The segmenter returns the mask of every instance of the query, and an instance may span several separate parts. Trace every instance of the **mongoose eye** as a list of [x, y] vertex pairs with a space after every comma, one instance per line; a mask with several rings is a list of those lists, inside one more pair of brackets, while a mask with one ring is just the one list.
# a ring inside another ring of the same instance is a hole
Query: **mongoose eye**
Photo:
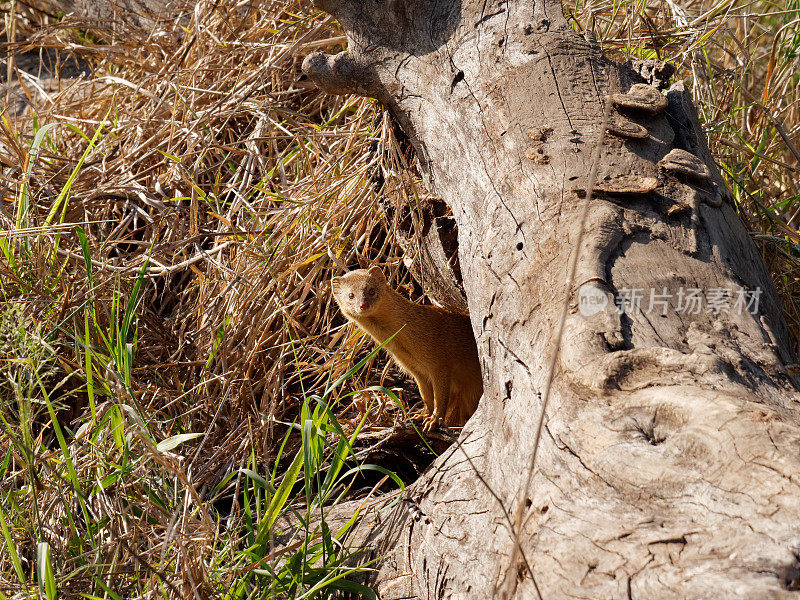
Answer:
[[352, 292], [349, 293], [349, 298], [352, 299], [355, 297], [355, 294]]
[[373, 288], [368, 288], [366, 294], [371, 297], [375, 295], [375, 289]]

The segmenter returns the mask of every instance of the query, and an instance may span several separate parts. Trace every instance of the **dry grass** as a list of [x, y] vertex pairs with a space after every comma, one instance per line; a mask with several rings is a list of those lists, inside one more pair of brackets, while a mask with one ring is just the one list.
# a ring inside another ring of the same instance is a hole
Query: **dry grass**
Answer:
[[[36, 117], [4, 115], [0, 135], [4, 187], [2, 286], [5, 318], [40, 323], [60, 372], [40, 372], [44, 385], [9, 391], [3, 403], [13, 460], [1, 469], [3, 481], [26, 490], [27, 473], [40, 487], [34, 505], [12, 496], [3, 508], [14, 513], [9, 535], [19, 546], [20, 564], [30, 582], [41, 554], [34, 542], [46, 541], [57, 559], [61, 596], [104, 591], [97, 580], [113, 573], [115, 592], [129, 598], [156, 591], [171, 596], [192, 589], [190, 574], [206, 594], [236, 588], [239, 572], [221, 579], [214, 569], [219, 560], [234, 565], [239, 535], [223, 535], [205, 506], [221, 497], [223, 505], [256, 488], [238, 469], [274, 464], [287, 428], [303, 405], [349, 369], [361, 345], [351, 342], [324, 286], [335, 268], [329, 253], [348, 264], [392, 261], [391, 272], [399, 270], [382, 224], [372, 180], [380, 175], [386, 155], [385, 118], [371, 100], [327, 97], [300, 81], [299, 62], [313, 48], [341, 49], [342, 40], [329, 20], [290, 2], [266, 12], [220, 1], [213, 10], [190, 12], [156, 30], [99, 27], [66, 19], [55, 21], [17, 5], [15, 43], [5, 46], [12, 54], [38, 47], [73, 48], [90, 63], [91, 73], [38, 100]], [[62, 469], [47, 470], [48, 458], [75, 460], [76, 489], [94, 489], [84, 502], [62, 496]], [[42, 402], [45, 392], [61, 412], [69, 448], [60, 452]], [[186, 457], [158, 451], [154, 445], [186, 432], [204, 432], [203, 440], [185, 441]], [[223, 525], [258, 537], [258, 523], [234, 505]], [[367, 403], [342, 401], [342, 423], [350, 435], [359, 422]], [[10, 555], [0, 557], [0, 591], [7, 593], [19, 586]], [[79, 504], [101, 534], [97, 538], [67, 517]], [[87, 542], [76, 546], [93, 557], [89, 562], [69, 547], [80, 534]], [[135, 458], [122, 473], [116, 468], [128, 453]], [[138, 318], [121, 328], [129, 305]], [[91, 487], [113, 477], [108, 490]], [[355, 379], [344, 392], [364, 386]], [[34, 475], [32, 461], [46, 468]], [[339, 389], [325, 399], [335, 404]], [[77, 224], [87, 237], [83, 248]], [[301, 444], [290, 439], [287, 452]]]
[[[342, 548], [332, 542], [319, 563], [305, 564], [326, 543], [307, 521], [301, 529], [294, 573], [271, 549], [271, 511], [303, 510], [322, 503], [320, 473], [334, 465], [329, 447], [376, 421], [367, 406], [388, 393], [347, 396], [375, 380], [360, 372], [326, 395], [327, 384], [341, 377], [364, 352], [360, 339], [334, 311], [325, 283], [338, 269], [331, 253], [349, 266], [377, 261], [388, 266], [394, 280], [407, 280], [392, 228], [384, 225], [377, 200], [389, 193], [422, 193], [401, 176], [389, 120], [372, 100], [326, 97], [303, 82], [298, 64], [312, 48], [335, 52], [344, 42], [334, 23], [296, 0], [262, 6], [221, 0], [150, 29], [55, 19], [18, 2], [6, 21], [4, 50], [20, 65], [27, 50], [49, 47], [86, 60], [86, 76], [40, 91], [24, 76], [22, 92], [36, 98], [37, 112], [0, 116], [0, 351], [0, 414], [4, 433], [0, 443], [0, 528], [11, 553], [0, 553], [0, 595], [25, 598], [52, 579], [63, 599], [89, 593], [111, 598], [178, 597], [296, 597], [341, 571]], [[800, 330], [800, 290], [795, 273], [798, 265], [798, 51], [800, 40], [797, 7], [732, 1], [656, 3], [613, 0], [572, 6], [577, 28], [591, 23], [605, 49], [621, 59], [661, 57], [675, 62], [697, 101], [715, 153], [773, 271], [795, 334]], [[315, 425], [301, 436], [287, 426], [299, 417]], [[272, 505], [284, 480], [292, 490], [279, 507]], [[280, 586], [300, 572], [304, 582], [292, 589]], [[337, 406], [338, 422], [319, 406]], [[198, 439], [174, 437], [203, 431]]]
[[[30, 178], [30, 208], [20, 224], [7, 212], [3, 227], [40, 226], [55, 207], [58, 222], [84, 225], [94, 263], [97, 308], [108, 305], [117, 281], [130, 282], [147, 259], [136, 365], [139, 400], [171, 417], [189, 410], [195, 415], [213, 415], [223, 406], [217, 429], [241, 443], [247, 432], [247, 414], [258, 422], [257, 435], [271, 443], [271, 424], [285, 417], [303, 376], [308, 389], [319, 389], [321, 381], [340, 375], [351, 362], [340, 354], [344, 332], [333, 320], [325, 283], [332, 273], [331, 252], [348, 262], [392, 259], [370, 182], [378, 173], [386, 139], [382, 114], [372, 101], [352, 98], [328, 98], [298, 82], [300, 59], [313, 48], [337, 49], [343, 43], [326, 19], [300, 14], [300, 4], [264, 15], [223, 2], [208, 14], [195, 13], [155, 33], [134, 29], [118, 32], [78, 29], [79, 23], [62, 22], [29, 34], [15, 52], [34, 44], [55, 47], [81, 44], [82, 55], [92, 58], [93, 75], [73, 84], [37, 113], [38, 123], [60, 123], [47, 134]], [[62, 315], [69, 315], [86, 302], [88, 285], [77, 235], [67, 227], [61, 234], [56, 256], [67, 264], [64, 272], [50, 286], [30, 285], [9, 268], [6, 297], [24, 297], [34, 311], [47, 311], [56, 298]], [[28, 164], [32, 122], [5, 123], [7, 199], [13, 207]], [[30, 255], [39, 257], [32, 283], [49, 279], [54, 230], [25, 238], [34, 246]], [[90, 137], [100, 134], [62, 206], [53, 206]], [[80, 369], [80, 347], [71, 355], [65, 347], [61, 359]], [[114, 52], [95, 52], [92, 48], [112, 45]]]

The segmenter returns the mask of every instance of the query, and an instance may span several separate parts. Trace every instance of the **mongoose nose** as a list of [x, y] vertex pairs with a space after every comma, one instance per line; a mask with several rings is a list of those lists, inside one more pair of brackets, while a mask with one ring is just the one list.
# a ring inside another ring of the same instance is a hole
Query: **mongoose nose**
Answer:
[[368, 310], [370, 307], [371, 306], [367, 303], [363, 303], [360, 305], [360, 309], [363, 310]]

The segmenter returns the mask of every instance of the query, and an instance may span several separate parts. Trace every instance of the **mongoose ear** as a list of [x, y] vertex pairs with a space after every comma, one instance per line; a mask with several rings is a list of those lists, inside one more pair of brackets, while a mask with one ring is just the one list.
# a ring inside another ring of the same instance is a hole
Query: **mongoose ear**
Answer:
[[377, 266], [373, 266], [369, 268], [368, 273], [372, 276], [376, 278], [381, 281], [386, 282], [386, 278], [382, 270]]

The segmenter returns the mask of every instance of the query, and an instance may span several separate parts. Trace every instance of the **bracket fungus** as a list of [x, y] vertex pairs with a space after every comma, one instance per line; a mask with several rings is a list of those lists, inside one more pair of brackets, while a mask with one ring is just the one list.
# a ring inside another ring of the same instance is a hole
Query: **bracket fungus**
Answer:
[[[653, 177], [634, 175], [623, 175], [614, 177], [609, 176], [595, 183], [593, 187], [593, 193], [600, 195], [621, 196], [641, 196], [646, 195], [654, 191], [658, 185], [658, 179]], [[580, 197], [584, 197], [586, 193], [585, 188], [573, 188], [573, 191]]]
[[643, 139], [647, 138], [649, 134], [647, 129], [643, 126], [630, 121], [619, 119], [612, 119], [607, 125], [607, 131], [616, 136], [624, 138], [637, 139]]
[[667, 106], [668, 102], [665, 96], [656, 88], [650, 85], [644, 84], [634, 84], [626, 94], [618, 93], [611, 96], [612, 102], [617, 106], [647, 113], [653, 115], [661, 113]]
[[685, 150], [676, 148], [672, 150], [658, 162], [658, 166], [664, 170], [683, 175], [700, 182], [707, 182], [711, 177], [710, 171], [705, 163], [697, 156]]

